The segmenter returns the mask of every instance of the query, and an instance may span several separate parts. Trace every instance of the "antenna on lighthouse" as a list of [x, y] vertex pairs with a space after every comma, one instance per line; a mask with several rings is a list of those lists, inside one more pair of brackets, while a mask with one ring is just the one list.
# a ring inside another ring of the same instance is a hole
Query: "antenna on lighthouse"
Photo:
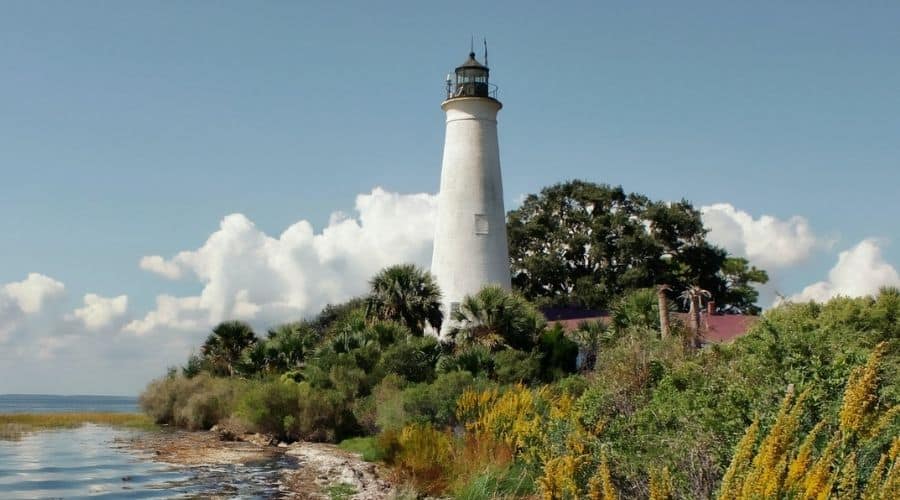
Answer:
[[474, 54], [474, 34], [472, 34], [470, 38], [470, 54]]
[[485, 66], [489, 66], [488, 61], [488, 54], [486, 38], [483, 38], [484, 50], [484, 64]]

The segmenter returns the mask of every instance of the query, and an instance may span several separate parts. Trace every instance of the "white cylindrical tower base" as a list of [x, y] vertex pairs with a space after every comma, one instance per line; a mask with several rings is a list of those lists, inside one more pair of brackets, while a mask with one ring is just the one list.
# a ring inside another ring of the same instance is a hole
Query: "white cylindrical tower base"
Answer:
[[431, 269], [442, 291], [444, 319], [440, 334], [444, 336], [451, 326], [453, 312], [465, 295], [472, 295], [488, 284], [495, 284], [510, 289], [509, 261], [496, 118], [502, 106], [498, 100], [486, 97], [458, 97], [443, 101], [442, 108], [446, 113], [446, 132], [443, 156], [433, 257]]

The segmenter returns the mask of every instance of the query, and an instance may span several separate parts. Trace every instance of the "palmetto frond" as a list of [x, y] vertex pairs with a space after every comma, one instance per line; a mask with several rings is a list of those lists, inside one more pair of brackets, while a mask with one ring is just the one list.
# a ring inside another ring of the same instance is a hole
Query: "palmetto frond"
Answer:
[[475, 295], [465, 297], [452, 317], [454, 325], [449, 332], [449, 336], [461, 348], [478, 345], [494, 350], [509, 347], [526, 350], [530, 349], [536, 340], [538, 333], [544, 328], [545, 322], [542, 315], [533, 306], [520, 296], [496, 286], [487, 286]]
[[420, 334], [429, 326], [435, 329], [440, 329], [443, 317], [441, 310], [441, 297], [439, 288], [431, 274], [411, 264], [387, 267], [370, 280], [371, 290], [367, 300], [366, 316], [371, 319], [396, 321], [404, 324], [415, 333]]

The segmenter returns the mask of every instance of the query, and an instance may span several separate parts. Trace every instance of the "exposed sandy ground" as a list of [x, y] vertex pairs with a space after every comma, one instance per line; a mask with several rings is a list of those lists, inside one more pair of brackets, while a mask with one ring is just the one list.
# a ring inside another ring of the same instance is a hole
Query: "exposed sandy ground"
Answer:
[[[295, 443], [286, 448], [286, 454], [298, 458], [300, 464], [296, 470], [286, 475], [285, 483], [290, 491], [307, 490], [308, 485], [313, 484], [317, 486], [316, 491], [325, 492], [330, 485], [343, 484], [352, 486], [356, 493], [352, 498], [362, 500], [371, 500], [391, 498], [394, 492], [393, 486], [383, 478], [385, 474], [374, 464], [362, 461], [356, 454], [350, 453], [331, 445], [316, 443]], [[327, 494], [319, 496], [312, 495], [305, 498], [329, 498]]]
[[144, 433], [126, 443], [130, 448], [153, 455], [155, 459], [163, 462], [188, 466], [212, 464], [244, 464], [273, 459], [282, 453], [294, 457], [299, 463], [297, 468], [285, 470], [280, 481], [283, 497], [302, 499], [330, 499], [329, 490], [342, 486], [349, 493], [351, 487], [355, 494], [349, 497], [355, 500], [376, 500], [393, 498], [395, 487], [384, 479], [385, 473], [380, 467], [362, 460], [358, 455], [344, 451], [332, 445], [316, 443], [296, 443], [289, 445], [275, 445], [268, 437], [257, 435], [243, 435], [234, 441], [223, 440], [218, 432], [161, 431]]
[[225, 464], [246, 463], [265, 460], [274, 458], [277, 449], [257, 445], [250, 442], [238, 441], [220, 441], [218, 434], [211, 432], [162, 431], [143, 433], [129, 442], [131, 447], [155, 455], [155, 459], [159, 461], [181, 465]]

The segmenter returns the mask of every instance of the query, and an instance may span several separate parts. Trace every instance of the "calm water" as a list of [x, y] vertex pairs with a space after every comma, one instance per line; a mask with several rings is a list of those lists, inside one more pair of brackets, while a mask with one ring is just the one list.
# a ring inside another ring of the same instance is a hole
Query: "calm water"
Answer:
[[86, 396], [82, 395], [68, 396], [16, 394], [0, 394], [0, 413], [47, 413], [70, 412], [139, 412], [137, 397], [115, 396]]
[[[155, 461], [151, 455], [130, 450], [123, 442], [142, 432], [89, 424], [79, 428], [29, 433], [16, 440], [0, 440], [0, 499], [91, 498], [274, 498], [280, 497], [279, 480], [284, 469], [297, 468], [295, 459], [284, 457], [250, 465], [202, 466], [182, 467]], [[0, 413], [21, 412], [111, 411], [132, 412], [137, 411], [135, 398], [114, 398], [90, 396], [61, 397], [55, 396], [0, 396]]]

